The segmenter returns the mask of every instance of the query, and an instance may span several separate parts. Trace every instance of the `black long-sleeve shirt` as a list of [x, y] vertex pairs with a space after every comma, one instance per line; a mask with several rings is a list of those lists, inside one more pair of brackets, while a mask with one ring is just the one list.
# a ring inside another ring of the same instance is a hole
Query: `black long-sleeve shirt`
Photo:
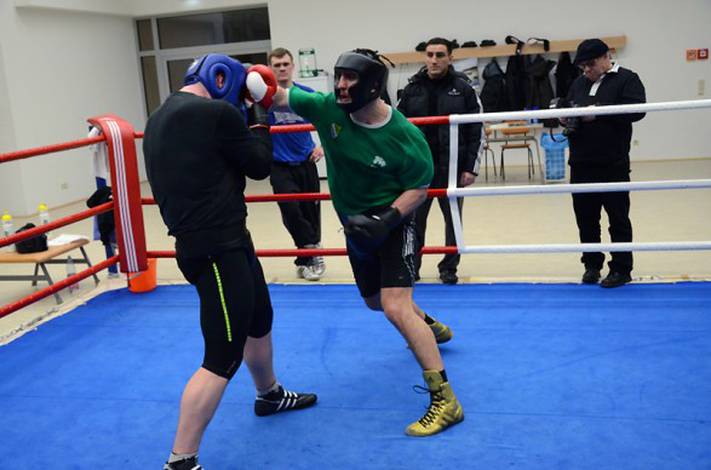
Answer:
[[247, 128], [243, 115], [237, 108], [225, 101], [207, 99], [190, 93], [175, 92], [150, 117], [146, 125], [143, 142], [143, 148], [149, 182], [169, 234], [176, 237], [176, 251], [187, 257], [214, 254], [249, 243], [249, 236], [246, 230], [246, 205], [244, 200], [245, 178], [264, 179], [269, 175], [273, 150], [268, 135], [257, 136]]
[[[592, 121], [581, 121], [578, 129], [569, 135], [570, 145], [570, 166], [579, 166], [602, 167], [606, 166], [629, 165], [629, 155], [632, 132], [632, 123], [640, 120], [646, 115], [643, 113], [598, 116]], [[599, 106], [612, 105], [646, 103], [645, 89], [638, 75], [632, 71], [616, 65], [605, 75], [597, 86], [583, 75], [579, 76], [572, 84], [568, 94], [568, 100], [581, 107], [593, 105]]]

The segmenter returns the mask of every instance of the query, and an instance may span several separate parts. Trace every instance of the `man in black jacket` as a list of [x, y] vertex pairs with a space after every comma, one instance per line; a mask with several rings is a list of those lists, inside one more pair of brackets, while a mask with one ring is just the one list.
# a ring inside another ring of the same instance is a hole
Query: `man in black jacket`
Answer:
[[[569, 135], [570, 151], [571, 183], [620, 182], [630, 181], [630, 160], [629, 155], [632, 132], [632, 123], [641, 120], [645, 113], [582, 117], [577, 126], [571, 126], [571, 119], [560, 121], [569, 128], [576, 127]], [[646, 103], [645, 89], [637, 74], [612, 62], [607, 44], [599, 39], [588, 39], [581, 42], [577, 50], [575, 62], [584, 73], [571, 84], [567, 99], [576, 106], [588, 106]], [[578, 193], [572, 195], [574, 209], [581, 243], [601, 243], [601, 207], [605, 209], [609, 219], [609, 231], [612, 242], [632, 242], [632, 226], [629, 218], [630, 200], [628, 191], [609, 193]], [[632, 252], [612, 252], [608, 276], [600, 282], [602, 287], [619, 287], [630, 281], [633, 262]], [[583, 253], [581, 260], [585, 267], [582, 283], [593, 284], [598, 282], [605, 257], [602, 252]]]
[[150, 117], [146, 125], [143, 146], [149, 182], [169, 234], [176, 238], [176, 256], [178, 265], [185, 277], [197, 290], [200, 300], [200, 321], [205, 347], [203, 363], [185, 387], [181, 401], [179, 422], [171, 454], [164, 470], [202, 469], [197, 462], [197, 453], [204, 432], [220, 402], [224, 390], [244, 359], [249, 369], [257, 391], [254, 412], [259, 416], [311, 406], [316, 402], [316, 395], [295, 393], [282, 388], [273, 371], [271, 331], [273, 312], [263, 272], [246, 226], [245, 178], [264, 179], [270, 174], [272, 148], [265, 111], [255, 106], [250, 117], [250, 129], [245, 122], [242, 100], [246, 72], [240, 62], [220, 54], [209, 54], [196, 60], [187, 71], [184, 88], [170, 96]]
[[[406, 117], [414, 117], [478, 113], [483, 111], [476, 92], [471, 86], [466, 75], [455, 71], [452, 66], [452, 49], [450, 41], [437, 37], [429, 40], [426, 45], [426, 66], [413, 76], [404, 90], [398, 108]], [[458, 172], [458, 186], [463, 187], [473, 184], [478, 173], [480, 155], [484, 142], [482, 123], [459, 125]], [[434, 175], [430, 188], [446, 188], [448, 181], [449, 153], [449, 126], [422, 126], [434, 160]], [[440, 280], [447, 284], [455, 284], [459, 281], [456, 273], [460, 259], [460, 255], [447, 254], [438, 265]], [[437, 199], [445, 221], [445, 240], [447, 247], [456, 245], [448, 197]], [[427, 219], [433, 199], [429, 199], [418, 208], [416, 215], [416, 228], [420, 246], [424, 246]], [[458, 207], [461, 218], [463, 199], [458, 197]], [[416, 261], [418, 276], [422, 257], [418, 255]]]

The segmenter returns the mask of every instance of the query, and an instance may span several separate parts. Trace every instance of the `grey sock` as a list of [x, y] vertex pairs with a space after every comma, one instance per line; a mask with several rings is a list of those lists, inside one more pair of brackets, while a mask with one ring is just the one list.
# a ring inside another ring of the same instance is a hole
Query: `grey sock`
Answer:
[[170, 457], [169, 455], [168, 463], [172, 463], [198, 456], [197, 455], [197, 452], [192, 453], [188, 453], [178, 454], [171, 452]]
[[272, 392], [279, 390], [280, 384], [278, 381], [275, 381], [273, 385], [268, 388], [264, 390], [257, 390], [257, 396], [259, 397], [263, 397], [267, 395]]

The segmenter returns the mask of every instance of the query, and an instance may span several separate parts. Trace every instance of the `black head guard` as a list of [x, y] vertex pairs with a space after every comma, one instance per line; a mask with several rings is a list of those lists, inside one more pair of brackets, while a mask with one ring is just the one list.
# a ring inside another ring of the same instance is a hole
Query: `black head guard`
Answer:
[[356, 49], [340, 55], [334, 67], [334, 92], [338, 95], [336, 85], [341, 74], [346, 70], [356, 73], [358, 77], [357, 83], [349, 88], [350, 103], [338, 104], [348, 113], [355, 112], [374, 100], [380, 97], [387, 86], [388, 69], [377, 52], [369, 49]]

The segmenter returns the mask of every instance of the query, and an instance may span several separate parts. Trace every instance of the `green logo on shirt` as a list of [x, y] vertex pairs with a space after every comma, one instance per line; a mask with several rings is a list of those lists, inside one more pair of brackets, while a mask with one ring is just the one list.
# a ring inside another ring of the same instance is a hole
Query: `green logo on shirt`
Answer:
[[331, 124], [330, 132], [332, 139], [337, 139], [342, 129], [342, 126], [338, 124], [334, 123]]
[[376, 155], [370, 165], [370, 167], [377, 168], [383, 168], [387, 166], [387, 165], [385, 161], [382, 157]]

